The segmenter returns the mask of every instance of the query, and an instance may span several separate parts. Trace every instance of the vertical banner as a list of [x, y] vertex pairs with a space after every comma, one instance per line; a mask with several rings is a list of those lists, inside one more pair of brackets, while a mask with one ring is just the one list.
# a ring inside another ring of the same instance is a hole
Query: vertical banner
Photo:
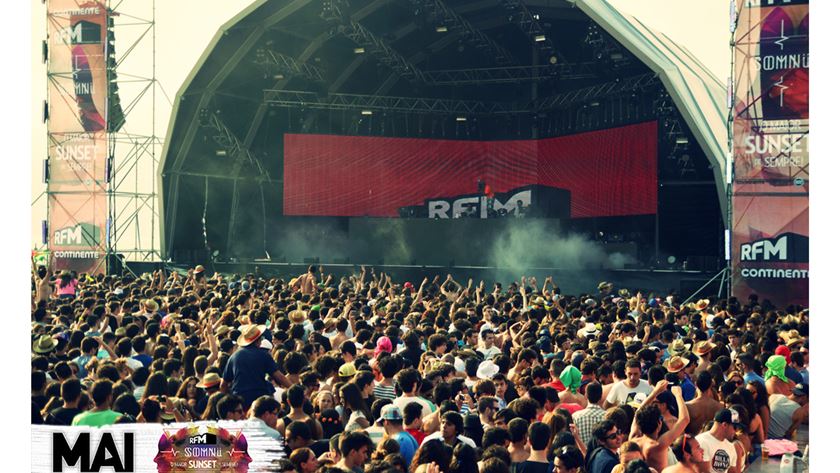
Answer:
[[808, 135], [809, 131], [809, 0], [735, 0], [737, 20], [734, 35], [734, 65], [731, 134], [734, 163], [731, 206], [732, 258], [732, 294], [744, 302], [753, 293], [761, 300], [767, 299], [779, 306], [794, 304], [808, 305], [809, 169]]
[[106, 238], [106, 224], [108, 216], [106, 165], [108, 152], [107, 125], [108, 85], [107, 62], [107, 28], [108, 12], [104, 4], [94, 1], [62, 0], [48, 0], [47, 5], [49, 48], [48, 77], [49, 120], [48, 125], [50, 178], [48, 184], [49, 208], [49, 248], [56, 269], [66, 269], [96, 274], [105, 272]]

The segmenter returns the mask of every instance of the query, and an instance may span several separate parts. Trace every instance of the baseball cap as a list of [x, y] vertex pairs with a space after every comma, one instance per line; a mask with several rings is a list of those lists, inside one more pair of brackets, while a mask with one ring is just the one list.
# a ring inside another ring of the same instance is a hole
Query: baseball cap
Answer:
[[403, 420], [403, 417], [399, 407], [393, 404], [389, 404], [382, 408], [380, 417], [376, 421], [377, 424], [381, 424], [384, 420], [399, 421]]
[[739, 415], [737, 411], [733, 409], [722, 409], [716, 413], [714, 421], [720, 423], [727, 423], [731, 424], [737, 428], [746, 428], [744, 424], [742, 423]]
[[348, 378], [353, 376], [356, 374], [356, 370], [355, 366], [351, 361], [342, 365], [339, 369], [338, 373], [340, 377], [344, 378]]

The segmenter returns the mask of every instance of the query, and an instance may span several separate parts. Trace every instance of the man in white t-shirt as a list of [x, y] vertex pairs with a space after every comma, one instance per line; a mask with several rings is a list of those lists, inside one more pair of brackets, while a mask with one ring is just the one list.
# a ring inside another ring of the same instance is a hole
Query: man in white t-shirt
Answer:
[[738, 469], [739, 459], [735, 446], [732, 441], [735, 435], [736, 428], [743, 427], [737, 411], [730, 409], [721, 409], [715, 416], [713, 425], [711, 429], [696, 436], [697, 441], [703, 450], [703, 466], [700, 471], [709, 471], [713, 473], [740, 473]]
[[494, 358], [492, 357], [502, 352], [499, 348], [495, 346], [495, 341], [496, 333], [491, 329], [483, 329], [480, 334], [480, 336], [483, 346], [482, 348], [478, 348], [478, 351], [484, 355], [484, 360], [490, 360]]
[[416, 402], [422, 406], [422, 417], [424, 418], [432, 413], [436, 410], [436, 406], [427, 399], [417, 396], [417, 392], [420, 388], [421, 378], [420, 373], [415, 369], [406, 369], [400, 371], [396, 377], [397, 385], [403, 393], [391, 401], [394, 405], [398, 406], [401, 411], [411, 402]]
[[646, 395], [650, 394], [653, 389], [647, 381], [641, 379], [641, 365], [638, 359], [632, 359], [626, 362], [625, 371], [626, 378], [622, 381], [613, 384], [606, 399], [606, 409], [616, 406], [622, 405], [633, 399], [640, 393]]

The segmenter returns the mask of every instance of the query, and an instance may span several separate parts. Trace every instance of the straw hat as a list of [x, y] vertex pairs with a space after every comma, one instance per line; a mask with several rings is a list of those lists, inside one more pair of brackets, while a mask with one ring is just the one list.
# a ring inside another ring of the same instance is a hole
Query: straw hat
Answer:
[[787, 332], [783, 332], [779, 335], [785, 340], [787, 346], [791, 347], [797, 344], [805, 342], [805, 338], [800, 336], [798, 330], [793, 329]]
[[693, 351], [696, 355], [701, 356], [705, 355], [717, 346], [712, 341], [704, 340], [697, 343], [694, 348]]
[[687, 353], [691, 345], [690, 343], [686, 343], [681, 339], [675, 339], [668, 347], [669, 354], [673, 356], [681, 356]]
[[696, 302], [694, 306], [696, 310], [702, 310], [708, 307], [710, 303], [711, 302], [707, 299], [701, 299]]
[[664, 365], [669, 373], [677, 373], [683, 370], [688, 364], [688, 360], [680, 356], [672, 356], [665, 361]]
[[237, 342], [238, 345], [243, 347], [251, 344], [260, 339], [261, 336], [265, 330], [265, 326], [261, 325], [249, 324], [251, 325], [246, 325], [241, 328], [241, 335], [238, 337]]
[[216, 386], [220, 384], [222, 380], [218, 374], [214, 372], [209, 373], [205, 373], [203, 377], [201, 382], [197, 383], [197, 387], [203, 388], [205, 389]]
[[32, 348], [34, 352], [42, 354], [51, 352], [56, 346], [57, 342], [55, 339], [48, 335], [43, 335], [36, 340], [33, 344]]
[[159, 308], [159, 304], [153, 299], [146, 299], [141, 302], [141, 303], [144, 309], [150, 312], [155, 313], [153, 312], [158, 312]]
[[291, 311], [288, 315], [289, 320], [294, 324], [303, 324], [306, 319], [306, 314], [303, 310], [297, 309], [298, 310]]
[[232, 329], [231, 327], [226, 325], [221, 325], [223, 326], [218, 327], [215, 332], [215, 336], [218, 338], [222, 337], [231, 331]]

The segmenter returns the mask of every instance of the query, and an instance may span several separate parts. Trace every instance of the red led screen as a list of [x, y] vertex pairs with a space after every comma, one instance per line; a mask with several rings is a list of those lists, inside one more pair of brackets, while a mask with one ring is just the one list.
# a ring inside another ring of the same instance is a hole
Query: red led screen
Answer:
[[523, 186], [538, 185], [568, 190], [571, 194], [571, 218], [656, 214], [657, 205], [657, 122], [639, 124], [548, 139], [503, 141], [470, 141], [298, 134], [286, 134], [284, 138], [284, 214], [288, 216], [349, 216], [398, 217], [400, 207], [423, 205], [426, 199], [476, 194], [478, 180], [484, 181], [493, 193], [504, 193]]

